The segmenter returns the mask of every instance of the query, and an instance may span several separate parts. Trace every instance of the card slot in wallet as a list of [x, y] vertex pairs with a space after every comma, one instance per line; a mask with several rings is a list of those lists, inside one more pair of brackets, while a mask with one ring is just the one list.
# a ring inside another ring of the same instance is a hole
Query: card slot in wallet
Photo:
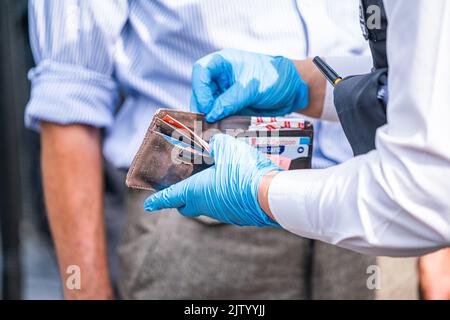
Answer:
[[161, 119], [157, 118], [155, 124], [155, 130], [160, 132], [167, 136], [180, 141], [181, 142], [189, 145], [195, 149], [200, 150], [200, 153], [201, 152], [205, 151], [201, 143], [187, 134], [187, 133], [183, 131], [178, 129], [170, 124], [166, 122]]
[[135, 160], [127, 176], [127, 186], [131, 188], [154, 191], [166, 188], [173, 184], [185, 179], [194, 174], [211, 166], [213, 160], [192, 149], [191, 150], [175, 145], [167, 140], [162, 133], [151, 129], [145, 139], [145, 147], [136, 155]]
[[172, 161], [181, 161], [187, 163], [198, 164], [202, 164], [204, 163], [209, 164], [213, 164], [214, 160], [207, 154], [201, 150], [180, 140], [171, 137], [164, 134], [160, 132], [154, 131], [153, 133], [162, 137], [168, 142], [174, 146], [172, 157]]

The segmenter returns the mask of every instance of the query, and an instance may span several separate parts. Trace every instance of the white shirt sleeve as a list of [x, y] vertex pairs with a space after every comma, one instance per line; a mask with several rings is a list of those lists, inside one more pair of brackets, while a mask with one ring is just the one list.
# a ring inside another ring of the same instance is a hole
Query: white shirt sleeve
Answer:
[[385, 2], [389, 23], [388, 33], [389, 85], [390, 99], [387, 111], [388, 124], [378, 129], [376, 137], [376, 150], [330, 169], [283, 172], [274, 178], [269, 190], [269, 205], [277, 221], [286, 229], [296, 234], [334, 244], [366, 254], [398, 256], [416, 256], [450, 245], [450, 62], [448, 54], [450, 50], [450, 0], [420, 1], [397, 0]]

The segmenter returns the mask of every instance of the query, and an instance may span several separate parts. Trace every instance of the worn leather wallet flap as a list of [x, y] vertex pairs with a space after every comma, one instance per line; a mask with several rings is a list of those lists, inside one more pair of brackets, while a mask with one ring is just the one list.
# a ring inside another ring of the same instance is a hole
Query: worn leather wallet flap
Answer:
[[[209, 141], [212, 136], [220, 132], [229, 134], [238, 137], [244, 137], [258, 133], [248, 131], [252, 118], [248, 116], [233, 116], [213, 124], [206, 123], [203, 114], [165, 109], [159, 109], [155, 114], [147, 132], [127, 174], [126, 183], [130, 188], [154, 191], [163, 189], [188, 177], [212, 165], [212, 159], [193, 154], [189, 159], [182, 155], [183, 150], [163, 137], [170, 135], [170, 131], [162, 120], [167, 114], [182, 123], [201, 136], [204, 140]], [[310, 146], [307, 152], [307, 156], [300, 159], [293, 160], [290, 169], [305, 169], [311, 167], [313, 128], [312, 123], [306, 122], [303, 130], [297, 130], [279, 131], [280, 135], [304, 137], [309, 138]]]

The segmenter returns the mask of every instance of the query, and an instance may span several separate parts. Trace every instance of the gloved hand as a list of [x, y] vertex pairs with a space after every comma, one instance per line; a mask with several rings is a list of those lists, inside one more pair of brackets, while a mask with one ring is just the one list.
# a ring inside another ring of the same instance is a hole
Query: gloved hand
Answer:
[[265, 116], [282, 116], [306, 107], [309, 102], [309, 88], [301, 78], [291, 60], [280, 56], [275, 57], [232, 49], [225, 49], [202, 58], [193, 67], [192, 81], [193, 91], [191, 101], [191, 111], [205, 113], [207, 122], [215, 122], [230, 115], [239, 114]]
[[179, 212], [185, 216], [194, 217], [205, 215], [225, 223], [243, 226], [257, 226], [262, 227], [267, 226], [280, 227], [277, 223], [267, 216], [258, 203], [258, 188], [261, 177], [274, 170], [281, 170], [264, 155], [251, 146], [228, 135], [219, 134], [214, 137], [210, 143], [211, 149], [211, 155], [215, 161], [215, 165], [189, 178], [151, 196], [145, 202], [144, 207], [145, 211], [154, 211], [169, 208], [178, 208]]

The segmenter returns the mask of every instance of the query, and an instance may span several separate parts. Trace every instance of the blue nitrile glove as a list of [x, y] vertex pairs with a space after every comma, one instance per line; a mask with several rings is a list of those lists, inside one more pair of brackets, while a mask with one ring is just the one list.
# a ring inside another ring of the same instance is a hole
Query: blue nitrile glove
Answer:
[[169, 208], [177, 208], [182, 215], [189, 217], [194, 217], [205, 215], [225, 223], [243, 226], [254, 226], [263, 227], [267, 226], [278, 227], [280, 226], [264, 213], [258, 202], [258, 188], [261, 177], [269, 172], [280, 169], [264, 155], [251, 146], [228, 135], [219, 134], [214, 137], [210, 143], [212, 156], [215, 162], [213, 166], [189, 178], [151, 196], [145, 202], [144, 207], [145, 211], [154, 211]]
[[205, 113], [207, 122], [214, 122], [234, 114], [266, 116], [282, 116], [307, 107], [309, 100], [309, 88], [301, 78], [291, 60], [280, 56], [275, 57], [233, 49], [226, 49], [209, 55], [199, 60], [193, 67], [192, 82], [193, 89], [191, 101], [191, 111]]

